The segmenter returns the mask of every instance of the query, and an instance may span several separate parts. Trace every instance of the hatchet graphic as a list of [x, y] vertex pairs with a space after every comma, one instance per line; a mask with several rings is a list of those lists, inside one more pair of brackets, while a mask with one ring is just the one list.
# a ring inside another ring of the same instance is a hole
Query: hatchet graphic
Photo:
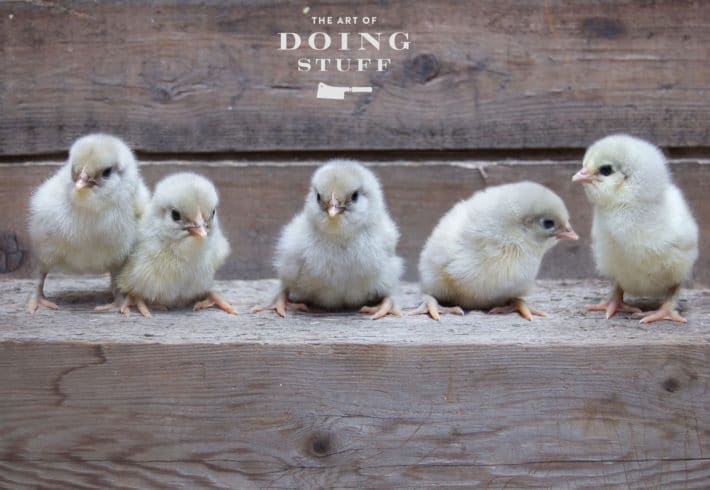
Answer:
[[346, 93], [371, 93], [374, 89], [369, 86], [361, 86], [345, 87], [331, 86], [319, 81], [318, 85], [316, 98], [323, 99], [344, 100]]

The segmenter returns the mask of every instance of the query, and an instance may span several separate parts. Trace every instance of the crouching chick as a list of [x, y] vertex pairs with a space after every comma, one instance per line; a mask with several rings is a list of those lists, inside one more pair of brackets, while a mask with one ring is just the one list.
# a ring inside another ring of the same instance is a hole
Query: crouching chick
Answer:
[[[546, 187], [532, 182], [520, 182], [488, 188], [457, 204], [440, 220], [422, 250], [419, 265], [421, 284], [425, 298], [423, 304], [411, 314], [428, 314], [437, 321], [441, 313], [454, 313], [463, 315], [463, 309], [490, 309], [490, 313], [506, 313], [517, 312], [529, 321], [533, 315], [544, 316], [543, 312], [527, 306], [522, 298], [533, 286], [544, 254], [560, 240], [575, 240], [579, 238], [570, 225], [568, 212], [562, 200]], [[453, 306], [448, 307], [440, 306], [439, 301]]]
[[218, 195], [212, 183], [202, 176], [187, 172], [168, 176], [157, 184], [148, 212], [140, 224], [138, 244], [118, 276], [117, 285], [126, 298], [120, 308], [122, 314], [129, 315], [131, 305], [135, 305], [144, 317], [150, 318], [149, 304], [162, 308], [179, 307], [194, 302], [193, 310], [215, 306], [231, 314], [235, 311], [219, 294], [212, 290], [215, 272], [223, 264], [230, 252], [230, 246], [220, 229], [217, 215]]

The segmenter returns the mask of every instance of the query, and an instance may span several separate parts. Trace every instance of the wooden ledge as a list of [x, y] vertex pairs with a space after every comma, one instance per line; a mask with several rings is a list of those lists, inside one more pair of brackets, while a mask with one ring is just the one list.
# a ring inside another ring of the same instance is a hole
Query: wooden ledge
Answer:
[[[240, 281], [219, 281], [216, 288], [236, 307], [237, 315], [232, 316], [215, 309], [194, 312], [189, 309], [153, 312], [153, 318], [145, 319], [134, 309], [128, 318], [116, 313], [94, 313], [93, 306], [110, 301], [106, 278], [58, 278], [49, 276], [45, 293], [60, 305], [60, 311], [39, 310], [30, 316], [25, 305], [36, 284], [31, 280], [14, 280], [0, 283], [2, 329], [0, 333], [0, 341], [18, 340], [177, 344], [203, 343], [226, 344], [256, 343], [265, 344], [326, 344], [330, 343], [435, 345], [442, 344], [519, 344], [523, 345], [560, 344], [584, 345], [589, 344], [694, 344], [710, 339], [710, 289], [684, 289], [681, 298], [681, 308], [689, 323], [683, 325], [666, 321], [645, 326], [626, 314], [619, 314], [611, 320], [605, 320], [601, 312], [587, 312], [583, 306], [603, 299], [608, 292], [608, 283], [591, 280], [563, 281], [538, 281], [537, 286], [526, 299], [531, 304], [547, 313], [547, 318], [534, 317], [530, 323], [517, 315], [491, 315], [478, 311], [468, 312], [465, 317], [446, 315], [438, 323], [423, 315], [398, 318], [391, 316], [377, 322], [355, 312], [290, 312], [284, 320], [272, 312], [250, 313], [251, 307], [269, 302], [277, 288], [276, 280]], [[421, 296], [416, 284], [404, 283], [396, 297], [397, 305], [406, 310], [418, 306]]]
[[[276, 281], [222, 282], [217, 286], [238, 308], [236, 317], [217, 311], [156, 312], [151, 320], [90, 311], [96, 303], [107, 300], [107, 279], [49, 279], [47, 293], [63, 310], [29, 315], [24, 306], [35, 282], [13, 279], [0, 285], [0, 488], [406, 488], [455, 486], [495, 488], [706, 488], [710, 477], [710, 290], [686, 289], [681, 300], [688, 324], [658, 323], [644, 326], [622, 315], [610, 321], [584, 311], [583, 305], [601, 298], [608, 286], [599, 282], [540, 282], [528, 300], [550, 315], [528, 322], [516, 316], [488, 316], [477, 311], [462, 317], [447, 316], [439, 323], [424, 317], [372, 319], [355, 314], [294, 314], [283, 320], [269, 313], [249, 314], [247, 308], [270, 298]], [[397, 300], [406, 308], [417, 305], [417, 287], [405, 283]]]

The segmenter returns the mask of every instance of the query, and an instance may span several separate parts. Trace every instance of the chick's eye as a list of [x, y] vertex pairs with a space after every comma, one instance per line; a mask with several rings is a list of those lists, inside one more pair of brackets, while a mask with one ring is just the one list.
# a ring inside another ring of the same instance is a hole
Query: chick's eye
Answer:
[[111, 176], [112, 172], [112, 167], [107, 167], [109, 168], [104, 169], [101, 175], [102, 175], [103, 178], [108, 178]]
[[317, 202], [320, 202], [321, 200], [321, 196], [317, 191], [316, 194], [316, 198]]
[[555, 221], [551, 219], [545, 218], [540, 221], [541, 226], [545, 229], [548, 230], [555, 228]]
[[357, 191], [355, 191], [351, 196], [351, 200], [352, 202], [356, 202], [358, 200], [359, 196], [359, 192]]
[[208, 219], [212, 220], [214, 217], [216, 213], [216, 209], [213, 209], [210, 215], [210, 218]]
[[608, 176], [615, 172], [614, 171], [611, 165], [604, 165], [599, 168], [599, 173], [603, 176]]
[[181, 215], [178, 211], [173, 209], [171, 212], [171, 216], [174, 222], [180, 221], [181, 217]]

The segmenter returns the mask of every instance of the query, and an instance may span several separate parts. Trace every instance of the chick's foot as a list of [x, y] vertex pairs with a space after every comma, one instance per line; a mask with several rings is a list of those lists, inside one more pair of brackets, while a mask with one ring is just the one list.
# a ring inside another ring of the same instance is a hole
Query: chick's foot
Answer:
[[532, 315], [543, 317], [547, 315], [540, 310], [528, 306], [522, 299], [514, 299], [510, 304], [503, 306], [493, 308], [487, 313], [492, 314], [508, 314], [517, 312], [522, 317], [529, 321], [532, 321]]
[[623, 301], [623, 297], [624, 293], [622, 289], [616, 286], [611, 298], [606, 302], [587, 306], [587, 311], [605, 311], [606, 319], [610, 319], [618, 312], [630, 313], [634, 314], [641, 313], [641, 309], [625, 303]]
[[251, 309], [252, 314], [267, 310], [274, 310], [279, 316], [284, 317], [287, 309], [299, 311], [308, 311], [307, 305], [303, 303], [292, 303], [287, 300], [287, 293], [279, 293], [275, 300], [268, 306], [256, 306]]
[[687, 323], [687, 320], [679, 314], [677, 310], [673, 309], [670, 305], [662, 305], [658, 310], [643, 312], [640, 322], [646, 324], [658, 321], [667, 320], [682, 323]]
[[235, 310], [231, 306], [223, 297], [214, 291], [210, 291], [207, 298], [204, 300], [196, 302], [193, 307], [193, 311], [209, 308], [215, 306], [230, 314], [235, 314]]
[[384, 317], [389, 314], [394, 316], [401, 317], [402, 313], [394, 304], [394, 303], [390, 297], [385, 297], [379, 305], [375, 306], [363, 306], [359, 311], [359, 313], [368, 314], [372, 314], [371, 319], [375, 320], [380, 319]]
[[30, 313], [34, 313], [40, 307], [41, 307], [53, 310], [58, 310], [59, 308], [57, 304], [49, 300], [41, 294], [41, 296], [32, 296], [28, 303], [28, 308]]
[[464, 311], [460, 306], [447, 307], [441, 306], [434, 297], [426, 295], [422, 304], [414, 310], [408, 312], [408, 315], [413, 315], [428, 314], [433, 319], [439, 321], [440, 319], [440, 314], [454, 314], [464, 316]]

